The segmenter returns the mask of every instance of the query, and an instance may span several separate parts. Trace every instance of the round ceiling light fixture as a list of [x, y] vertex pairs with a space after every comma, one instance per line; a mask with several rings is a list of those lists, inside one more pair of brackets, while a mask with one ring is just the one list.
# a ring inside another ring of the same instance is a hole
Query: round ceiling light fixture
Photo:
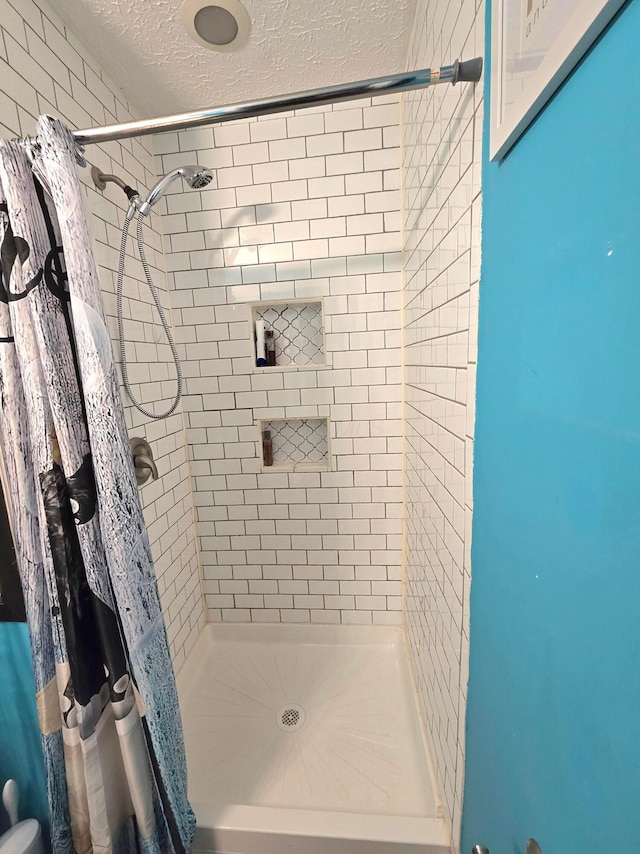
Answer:
[[224, 52], [235, 51], [247, 42], [250, 32], [251, 23], [247, 11], [239, 0], [184, 0], [181, 13], [182, 22], [190, 36], [200, 45], [209, 49]]

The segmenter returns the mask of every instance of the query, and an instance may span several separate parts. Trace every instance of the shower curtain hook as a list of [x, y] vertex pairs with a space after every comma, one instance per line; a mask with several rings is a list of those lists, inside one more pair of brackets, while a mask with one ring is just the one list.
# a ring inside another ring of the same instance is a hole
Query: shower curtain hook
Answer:
[[18, 138], [17, 142], [24, 148], [31, 165], [33, 165], [41, 152], [40, 146], [37, 138], [28, 137]]
[[77, 164], [83, 168], [87, 166], [87, 162], [85, 156], [85, 147], [78, 143], [76, 143], [75, 150], [75, 157]]
[[[28, 158], [32, 165], [41, 154], [41, 148], [40, 143], [37, 137], [22, 137], [14, 140], [24, 148]], [[74, 152], [74, 156], [77, 164], [82, 167], [87, 167], [87, 162], [84, 153], [86, 148], [81, 144], [75, 141]]]

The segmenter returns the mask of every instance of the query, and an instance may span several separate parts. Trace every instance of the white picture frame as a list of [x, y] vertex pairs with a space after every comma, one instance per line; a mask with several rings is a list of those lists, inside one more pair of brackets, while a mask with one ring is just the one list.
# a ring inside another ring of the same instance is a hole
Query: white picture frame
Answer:
[[626, 0], [491, 0], [492, 4], [490, 159], [500, 161], [557, 89], [589, 47], [621, 7]]

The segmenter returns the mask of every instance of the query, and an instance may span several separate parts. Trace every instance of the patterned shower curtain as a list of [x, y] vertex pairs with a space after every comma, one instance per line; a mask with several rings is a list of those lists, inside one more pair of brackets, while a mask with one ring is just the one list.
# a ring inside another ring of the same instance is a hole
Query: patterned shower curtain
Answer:
[[70, 132], [57, 119], [42, 117], [37, 126], [41, 150], [33, 169], [24, 149], [16, 142], [0, 141], [0, 439], [10, 494], [9, 499], [30, 632], [49, 799], [51, 840], [54, 854], [114, 854], [189, 852], [196, 822], [187, 800], [185, 757], [175, 683], [149, 545], [135, 479], [114, 363], [76, 170], [76, 145]]

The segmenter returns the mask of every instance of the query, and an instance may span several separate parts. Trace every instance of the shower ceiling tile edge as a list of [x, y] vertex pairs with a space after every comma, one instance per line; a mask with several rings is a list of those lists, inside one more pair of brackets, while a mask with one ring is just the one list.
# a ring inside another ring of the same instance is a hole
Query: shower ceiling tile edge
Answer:
[[259, 98], [403, 71], [416, 0], [324, 0], [245, 0], [244, 5], [252, 22], [248, 44], [233, 53], [218, 53], [200, 46], [188, 35], [181, 20], [182, 0], [130, 0], [125, 5], [107, 0], [55, 0], [56, 12], [124, 91], [127, 97], [148, 116]]

